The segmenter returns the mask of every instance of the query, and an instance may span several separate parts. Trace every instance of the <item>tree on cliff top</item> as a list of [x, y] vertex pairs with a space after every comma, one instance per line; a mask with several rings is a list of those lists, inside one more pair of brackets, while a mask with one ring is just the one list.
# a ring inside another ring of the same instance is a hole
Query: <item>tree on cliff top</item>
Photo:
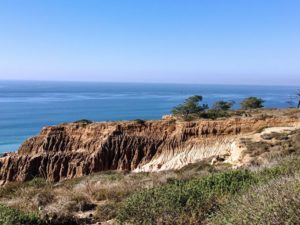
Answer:
[[175, 115], [181, 116], [185, 119], [187, 119], [192, 115], [198, 115], [209, 107], [206, 104], [200, 105], [199, 106], [199, 102], [203, 100], [203, 97], [198, 95], [194, 95], [186, 99], [183, 104], [180, 104], [172, 109], [172, 114]]
[[230, 109], [235, 103], [234, 101], [218, 101], [214, 103], [212, 107], [213, 110], [221, 110], [226, 111]]
[[263, 108], [264, 106], [263, 107], [264, 100], [260, 98], [254, 97], [249, 97], [245, 99], [240, 103], [242, 109], [252, 109]]

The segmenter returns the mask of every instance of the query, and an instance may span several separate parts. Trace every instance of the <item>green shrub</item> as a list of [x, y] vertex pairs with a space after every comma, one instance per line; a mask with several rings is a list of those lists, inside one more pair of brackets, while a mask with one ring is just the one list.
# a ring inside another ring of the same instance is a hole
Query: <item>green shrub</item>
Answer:
[[145, 122], [145, 120], [139, 119], [135, 119], [134, 122], [136, 122], [138, 124], [143, 125]]
[[211, 109], [207, 110], [200, 115], [200, 117], [210, 119], [215, 119], [224, 117], [228, 117], [229, 115], [229, 113], [227, 111], [215, 109]]
[[278, 164], [272, 167], [256, 171], [251, 171], [242, 169], [211, 174], [205, 177], [188, 180], [175, 180], [165, 185], [135, 193], [128, 197], [122, 204], [117, 214], [117, 218], [121, 223], [138, 224], [201, 224], [201, 221], [205, 220], [217, 212], [220, 207], [224, 205], [235, 196], [246, 191], [253, 186], [264, 184], [271, 180], [285, 176], [293, 176], [300, 172], [300, 158], [292, 157], [283, 160]]
[[1, 205], [0, 206], [0, 224], [3, 225], [40, 225], [44, 224], [38, 217], [36, 214], [30, 213], [25, 213], [18, 210], [14, 209]]
[[205, 217], [217, 204], [223, 197], [229, 194], [234, 194], [246, 187], [257, 182], [256, 178], [248, 170], [238, 170], [236, 171], [231, 171], [218, 174], [214, 174], [201, 179], [195, 179], [187, 181], [175, 181], [174, 183], [136, 193], [126, 199], [118, 212], [117, 218], [121, 223], [126, 222], [137, 224], [171, 224], [196, 223]]
[[84, 124], [89, 124], [93, 123], [93, 121], [86, 119], [80, 119], [82, 120], [78, 120], [73, 123]]

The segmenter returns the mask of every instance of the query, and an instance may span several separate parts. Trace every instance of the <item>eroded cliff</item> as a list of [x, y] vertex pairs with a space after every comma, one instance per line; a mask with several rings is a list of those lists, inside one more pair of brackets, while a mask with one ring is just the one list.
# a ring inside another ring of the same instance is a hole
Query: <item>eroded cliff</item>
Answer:
[[80, 123], [63, 124], [44, 128], [38, 136], [29, 139], [23, 143], [17, 153], [9, 153], [0, 158], [0, 180], [4, 183], [10, 181], [24, 181], [29, 180], [36, 176], [40, 176], [55, 182], [65, 179], [87, 175], [97, 171], [111, 170], [155, 171], [173, 169], [178, 169], [188, 164], [210, 157], [219, 157], [223, 160], [237, 165], [241, 163], [241, 153], [243, 149], [239, 144], [239, 139], [264, 127], [299, 126], [300, 122], [298, 117], [287, 117], [257, 118], [232, 118], [221, 120], [202, 120], [190, 122], [182, 122], [173, 120], [113, 122], [100, 122], [88, 124]]

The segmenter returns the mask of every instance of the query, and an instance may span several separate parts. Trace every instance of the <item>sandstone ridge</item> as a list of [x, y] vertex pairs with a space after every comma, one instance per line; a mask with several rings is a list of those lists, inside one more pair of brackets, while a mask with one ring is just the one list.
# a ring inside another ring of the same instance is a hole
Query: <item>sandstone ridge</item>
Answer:
[[25, 141], [16, 153], [8, 153], [0, 158], [0, 179], [2, 183], [13, 181], [25, 181], [37, 176], [43, 177], [51, 181], [57, 182], [61, 180], [87, 175], [97, 171], [112, 170], [151, 171], [178, 169], [186, 165], [206, 158], [217, 157], [234, 165], [240, 165], [242, 161], [241, 154], [242, 148], [238, 144], [238, 138], [253, 133], [264, 127], [290, 127], [299, 126], [300, 119], [296, 117], [286, 117], [256, 118], [241, 117], [218, 120], [203, 120], [187, 122], [172, 120], [115, 122], [97, 122], [89, 124], [79, 123], [71, 123], [47, 127], [42, 130], [40, 134]]

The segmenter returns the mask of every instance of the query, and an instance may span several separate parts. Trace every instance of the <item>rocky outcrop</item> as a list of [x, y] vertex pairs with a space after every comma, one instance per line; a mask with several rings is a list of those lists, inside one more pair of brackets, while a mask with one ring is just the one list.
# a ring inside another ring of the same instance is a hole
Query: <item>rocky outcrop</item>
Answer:
[[44, 128], [38, 136], [29, 139], [22, 144], [17, 153], [9, 153], [0, 158], [0, 180], [4, 183], [10, 181], [25, 181], [40, 176], [55, 182], [65, 179], [87, 175], [94, 172], [110, 170], [154, 171], [179, 168], [186, 165], [211, 156], [223, 155], [232, 160], [238, 160], [238, 156], [232, 159], [231, 152], [236, 151], [235, 138], [267, 126], [293, 126], [300, 122], [298, 118], [285, 117], [281, 118], [254, 119], [250, 118], [235, 118], [215, 121], [203, 120], [192, 122], [181, 122], [173, 120], [147, 121], [109, 122], [103, 122], [87, 124], [83, 123], [73, 123], [54, 126]]

